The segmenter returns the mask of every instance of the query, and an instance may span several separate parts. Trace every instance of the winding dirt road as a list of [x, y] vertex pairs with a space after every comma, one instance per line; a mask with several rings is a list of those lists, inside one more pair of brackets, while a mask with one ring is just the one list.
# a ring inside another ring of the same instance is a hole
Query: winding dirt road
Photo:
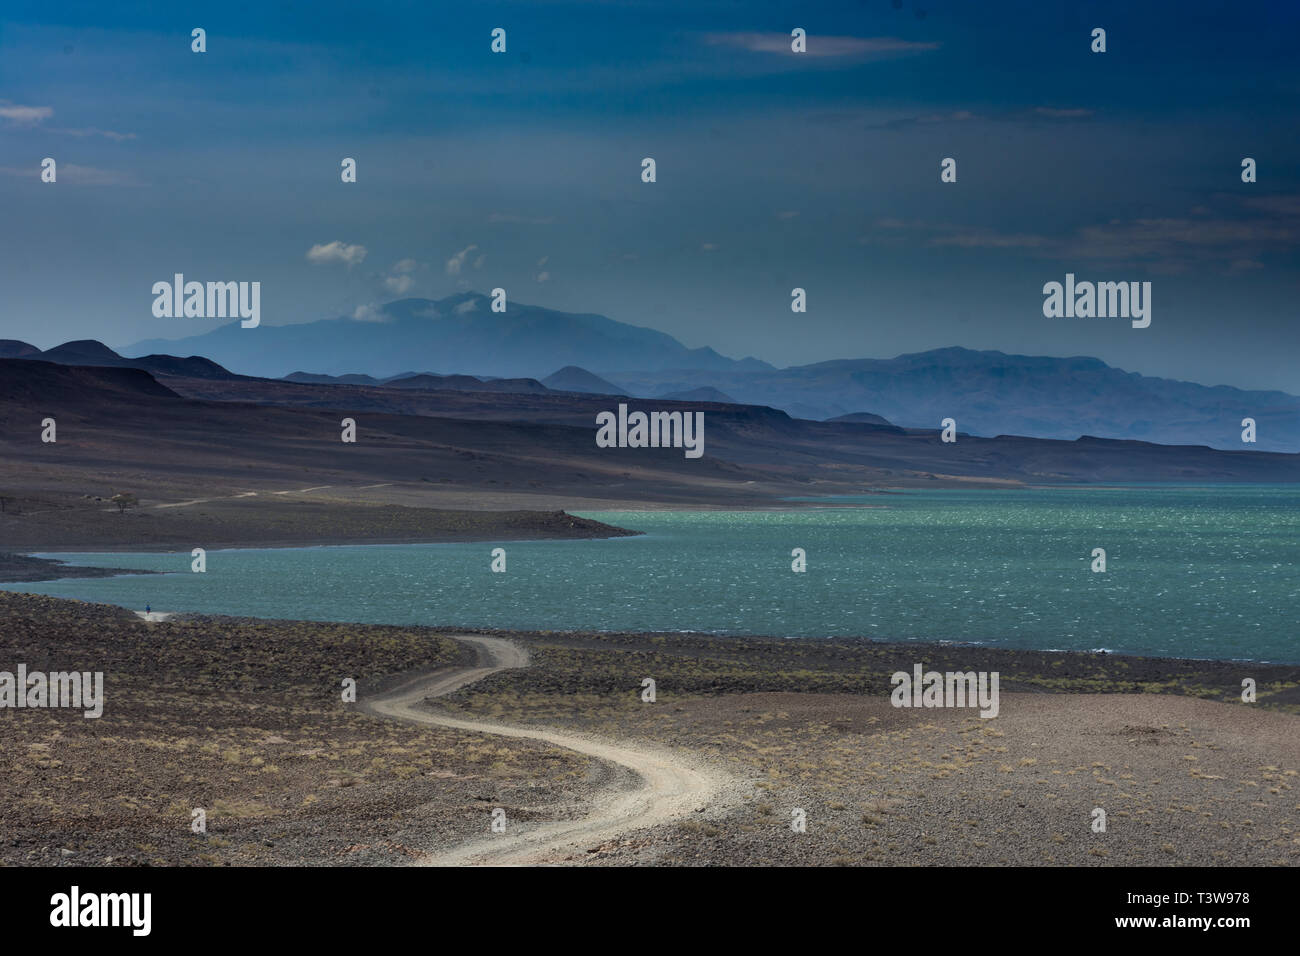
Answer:
[[360, 702], [367, 712], [419, 725], [446, 727], [501, 736], [537, 740], [623, 766], [633, 772], [640, 783], [632, 789], [609, 790], [595, 795], [592, 812], [582, 819], [545, 824], [507, 822], [506, 833], [490, 834], [461, 846], [422, 858], [417, 865], [509, 865], [558, 862], [622, 835], [631, 830], [656, 825], [708, 806], [723, 790], [729, 779], [717, 772], [689, 764], [679, 754], [547, 729], [517, 728], [489, 722], [459, 719], [419, 708], [426, 698], [446, 695], [498, 671], [529, 665], [526, 650], [505, 639], [453, 634], [454, 638], [475, 647], [479, 660], [474, 667], [449, 669], [414, 677], [383, 694]]

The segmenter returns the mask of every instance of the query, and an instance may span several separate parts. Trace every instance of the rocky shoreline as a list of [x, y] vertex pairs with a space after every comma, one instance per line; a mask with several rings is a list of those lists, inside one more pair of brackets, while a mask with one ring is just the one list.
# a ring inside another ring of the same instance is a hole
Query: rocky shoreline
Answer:
[[94, 578], [107, 577], [123, 574], [151, 574], [156, 572], [145, 570], [90, 567], [74, 565], [61, 560], [35, 557], [30, 555], [0, 552], [0, 582], [7, 583], [37, 582], [70, 578]]
[[[585, 539], [635, 536], [641, 533], [559, 511], [479, 512], [400, 508], [375, 508], [353, 512], [351, 523], [338, 511], [332, 532], [280, 527], [262, 522], [236, 523], [222, 527], [215, 539], [210, 528], [186, 528], [188, 541], [202, 541], [207, 548], [284, 548], [341, 545], [561, 539]], [[26, 550], [50, 553], [62, 551], [140, 552], [173, 550], [181, 540], [175, 533], [160, 535], [145, 527], [142, 534], [130, 534], [142, 520], [139, 515], [117, 515], [118, 522], [107, 536], [90, 536], [83, 528], [74, 539], [51, 528]], [[153, 571], [75, 566], [60, 560], [13, 552], [0, 552], [0, 583], [38, 582], [66, 578], [93, 578], [127, 574], [149, 574]], [[397, 534], [393, 518], [408, 520]]]

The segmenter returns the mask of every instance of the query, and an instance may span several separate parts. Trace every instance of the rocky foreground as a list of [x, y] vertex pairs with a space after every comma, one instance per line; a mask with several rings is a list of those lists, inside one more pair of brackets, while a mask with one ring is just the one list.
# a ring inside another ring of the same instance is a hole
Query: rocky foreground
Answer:
[[[686, 818], [584, 848], [554, 862], [624, 865], [779, 864], [1228, 864], [1295, 865], [1300, 859], [1300, 668], [840, 640], [731, 639], [681, 634], [564, 634], [536, 632], [503, 635], [528, 647], [531, 666], [498, 673], [425, 706], [500, 723], [549, 726], [689, 753], [737, 781], [717, 802]], [[363, 714], [343, 698], [343, 680], [353, 678], [363, 699], [408, 674], [469, 662], [468, 649], [439, 629], [195, 617], [148, 624], [123, 608], [0, 592], [0, 670], [103, 672], [104, 716], [89, 720], [73, 709], [0, 709], [0, 863], [11, 865], [400, 864], [484, 835], [492, 808], [503, 807], [514, 826], [577, 817], [628, 782], [624, 769], [545, 744], [441, 728], [418, 728]], [[891, 674], [919, 663], [936, 670], [998, 670], [1002, 705], [994, 720], [962, 708], [902, 709], [890, 705]], [[1257, 703], [1240, 701], [1243, 675], [1258, 682]], [[653, 704], [641, 698], [646, 677], [657, 682]], [[1106, 812], [1106, 832], [1093, 832], [1097, 809]], [[205, 832], [191, 829], [200, 809]]]

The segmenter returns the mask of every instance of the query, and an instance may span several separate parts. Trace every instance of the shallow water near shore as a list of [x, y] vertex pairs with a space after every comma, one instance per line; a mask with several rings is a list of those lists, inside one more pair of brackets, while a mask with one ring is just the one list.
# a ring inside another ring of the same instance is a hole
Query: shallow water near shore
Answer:
[[[69, 563], [173, 573], [0, 585], [13, 590], [166, 611], [297, 619], [545, 630], [659, 630], [795, 636], [865, 636], [880, 640], [955, 641], [1040, 650], [1106, 650], [1148, 656], [1300, 662], [1300, 488], [1275, 484], [1011, 490], [936, 490], [825, 501], [842, 507], [772, 512], [582, 512], [583, 516], [647, 533], [640, 537], [600, 540], [356, 546], [208, 551], [206, 574], [190, 572], [190, 554], [57, 554]], [[489, 570], [495, 546], [507, 549], [506, 573]], [[1091, 571], [1093, 548], [1106, 549], [1107, 572]], [[807, 551], [807, 572], [791, 571], [794, 547]]]

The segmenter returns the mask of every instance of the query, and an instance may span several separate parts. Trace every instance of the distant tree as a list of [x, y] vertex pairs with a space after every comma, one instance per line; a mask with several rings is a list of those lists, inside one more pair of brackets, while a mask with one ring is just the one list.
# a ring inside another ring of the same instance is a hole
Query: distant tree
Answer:
[[119, 513], [124, 513], [129, 508], [137, 507], [139, 503], [135, 495], [128, 493], [119, 493], [112, 496], [111, 501], [117, 505], [119, 509]]

